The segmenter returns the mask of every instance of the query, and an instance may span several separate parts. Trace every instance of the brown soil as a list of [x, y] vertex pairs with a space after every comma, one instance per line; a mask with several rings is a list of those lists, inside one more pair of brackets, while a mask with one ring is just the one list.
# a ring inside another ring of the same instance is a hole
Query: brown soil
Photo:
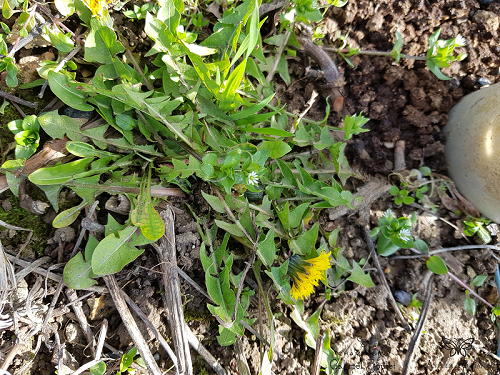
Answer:
[[[406, 142], [405, 158], [407, 169], [429, 166], [435, 173], [446, 174], [443, 127], [446, 123], [449, 110], [465, 95], [480, 88], [478, 78], [487, 78], [493, 85], [500, 71], [500, 4], [483, 5], [474, 0], [447, 0], [435, 1], [351, 0], [345, 7], [329, 9], [322, 24], [326, 43], [335, 43], [335, 32], [347, 35], [350, 45], [366, 50], [391, 51], [395, 30], [399, 28], [404, 40], [403, 53], [422, 56], [428, 48], [427, 38], [440, 26], [442, 39], [452, 38], [459, 33], [465, 37], [468, 45], [457, 52], [470, 54], [467, 59], [443, 70], [452, 80], [440, 82], [421, 61], [403, 60], [396, 66], [391, 58], [358, 55], [351, 58], [356, 68], [349, 68], [340, 58], [336, 60], [344, 70], [348, 105], [352, 113], [361, 112], [372, 120], [366, 125], [371, 131], [354, 137], [347, 149], [350, 165], [357, 176], [387, 178], [394, 166], [394, 144], [398, 139]], [[367, 374], [372, 369], [374, 348], [360, 346], [359, 341], [377, 337], [380, 347], [377, 374], [400, 373], [411, 337], [401, 326], [388, 302], [386, 292], [374, 273], [375, 288], [366, 288], [348, 283], [345, 290], [326, 302], [321, 316], [323, 328], [330, 328], [332, 347], [351, 368], [344, 367], [344, 374]], [[470, 339], [491, 352], [496, 352], [498, 334], [486, 306], [479, 302], [476, 317], [463, 310], [464, 290], [445, 275], [435, 277], [434, 298], [419, 346], [415, 351], [411, 374], [498, 374], [500, 369], [492, 358], [474, 349], [453, 356], [442, 345], [442, 339]], [[161, 276], [154, 251], [150, 249], [117, 275], [118, 282], [165, 336], [169, 337], [160, 290]], [[309, 375], [315, 352], [305, 345], [304, 333], [290, 318], [291, 308], [273, 299], [273, 312], [283, 314], [277, 317], [274, 374]], [[199, 256], [200, 238], [196, 225], [184, 204], [189, 202], [201, 217], [209, 211], [200, 193], [204, 187], [200, 186], [188, 200], [176, 202], [176, 230], [179, 265], [200, 285], [204, 285], [204, 277]], [[206, 308], [206, 303], [196, 290], [186, 284], [183, 288], [186, 318], [191, 328], [208, 349], [232, 375], [236, 373], [233, 349], [217, 345], [218, 325]], [[321, 91], [323, 82], [303, 76], [309, 59], [299, 54], [299, 58], [288, 62], [293, 82], [287, 87], [279, 78], [275, 80], [277, 94], [290, 111], [302, 111], [313, 90]], [[487, 282], [475, 291], [494, 305], [498, 298], [493, 279], [496, 264], [487, 250], [453, 252], [454, 257], [462, 264], [462, 272], [456, 276], [468, 284], [476, 274], [489, 275]], [[427, 271], [425, 264], [417, 260], [389, 260], [381, 258], [381, 263], [392, 291], [401, 290], [418, 294], [419, 300], [423, 301], [422, 283]], [[354, 215], [331, 220], [325, 210], [320, 216], [320, 223], [325, 231], [341, 228], [338, 245], [342, 247], [344, 256], [350, 261], [368, 257], [368, 247]], [[453, 228], [431, 215], [420, 212], [415, 234], [434, 248], [468, 244]], [[109, 344], [123, 352], [131, 347], [131, 341], [109, 297], [105, 297], [103, 307], [91, 323], [95, 328], [105, 316], [109, 321]], [[142, 24], [114, 15], [117, 27], [140, 52], [148, 51], [150, 43], [141, 32]], [[387, 194], [372, 205], [369, 224], [374, 227], [385, 210], [391, 208], [398, 215], [410, 215], [416, 208], [395, 206], [391, 197]], [[43, 345], [32, 367], [32, 374], [54, 374], [51, 350]], [[252, 373], [257, 373], [260, 354], [257, 340], [249, 334], [243, 340]], [[86, 342], [80, 332], [76, 341], [66, 347], [80, 364], [89, 353], [82, 350]], [[162, 368], [168, 368], [171, 364], [166, 354], [149, 334], [150, 342]], [[320, 290], [305, 305], [305, 316], [312, 314], [324, 300]], [[325, 100], [318, 100], [306, 116], [315, 119], [324, 118]], [[213, 373], [193, 351], [196, 374]], [[60, 331], [77, 321], [69, 313], [57, 319]], [[441, 205], [437, 215], [456, 224], [461, 221]], [[4, 331], [0, 342], [3, 347], [10, 346], [12, 331]], [[337, 127], [340, 119], [332, 112], [327, 123]], [[55, 244], [45, 248], [45, 254], [53, 256]], [[4, 231], [0, 236], [4, 242], [14, 234]], [[11, 201], [4, 193], [0, 198], [2, 202]], [[251, 308], [251, 317], [257, 317], [257, 309]], [[35, 280], [30, 276], [27, 281], [30, 286]], [[13, 364], [21, 367], [22, 358]], [[84, 303], [86, 315], [91, 309]]]

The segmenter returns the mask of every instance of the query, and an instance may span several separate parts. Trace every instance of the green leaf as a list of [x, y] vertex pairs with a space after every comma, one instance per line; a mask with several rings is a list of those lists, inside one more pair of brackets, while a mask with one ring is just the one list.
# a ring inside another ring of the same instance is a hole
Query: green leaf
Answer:
[[90, 370], [91, 375], [104, 375], [106, 371], [106, 364], [103, 362], [98, 362], [98, 363], [91, 367], [90, 366], [89, 372]]
[[153, 206], [152, 202], [148, 202], [146, 205], [147, 215], [147, 224], [139, 226], [144, 237], [154, 242], [161, 238], [165, 232], [165, 225], [160, 215]]
[[398, 28], [395, 33], [395, 38], [396, 38], [392, 51], [392, 55], [395, 59], [395, 63], [398, 64], [400, 60], [401, 56], [401, 53], [403, 42], [402, 36]]
[[215, 220], [216, 225], [220, 228], [232, 234], [237, 237], [242, 237], [245, 235], [244, 234], [240, 228], [235, 224], [226, 223], [226, 222], [218, 220]]
[[8, 49], [6, 44], [3, 38], [0, 38], [0, 55], [2, 55], [6, 56], [8, 53]]
[[371, 287], [375, 286], [369, 274], [365, 273], [359, 265], [359, 264], [354, 261], [353, 262], [353, 269], [350, 276], [347, 279], [353, 282], [361, 285], [367, 287]]
[[174, 34], [177, 34], [177, 28], [179, 24], [180, 20], [180, 12], [177, 11], [175, 4], [173, 0], [160, 0], [159, 2], [160, 8], [157, 13], [157, 18], [161, 21], [166, 25], [168, 30]]
[[403, 199], [403, 203], [407, 205], [409, 205], [413, 203], [415, 199], [413, 197], [409, 196], [405, 196]]
[[110, 153], [106, 151], [97, 150], [90, 144], [84, 142], [74, 141], [68, 141], [66, 144], [67, 151], [76, 156], [84, 158], [89, 157], [97, 157], [101, 158], [108, 157], [118, 158], [121, 156]]
[[319, 229], [319, 224], [315, 223], [312, 228], [302, 234], [295, 239], [290, 241], [290, 248], [293, 249], [294, 253], [303, 255], [308, 256], [314, 248], [317, 240]]
[[78, 253], [65, 265], [63, 273], [63, 280], [65, 285], [73, 289], [84, 289], [96, 284], [98, 281], [91, 279], [97, 276], [92, 272], [92, 269], [90, 261], [86, 262], [83, 257], [82, 253]]
[[[286, 131], [284, 130], [266, 127], [264, 128], [242, 127], [240, 127], [240, 130], [244, 132], [250, 132], [258, 134], [270, 135], [282, 137], [291, 137], [295, 134]], [[275, 113], [271, 113], [271, 117], [273, 114]]]
[[124, 229], [118, 231], [116, 235], [112, 233], [106, 236], [98, 245], [94, 251], [92, 258], [92, 270], [97, 275], [106, 275], [119, 272], [123, 267], [134, 260], [144, 252], [144, 250], [139, 250], [134, 246], [147, 244], [153, 242], [145, 238], [142, 234], [138, 234], [139, 229], [133, 226], [129, 226]]
[[64, 17], [68, 17], [72, 15], [75, 11], [75, 5], [73, 0], [55, 0], [55, 4], [56, 8]]
[[8, 0], [4, 0], [2, 8], [2, 14], [4, 18], [9, 19], [14, 13], [14, 12], [10, 6], [9, 2]]
[[416, 249], [420, 251], [422, 253], [428, 253], [429, 251], [428, 245], [427, 245], [425, 241], [418, 239], [416, 239], [413, 243]]
[[80, 211], [88, 205], [88, 201], [84, 201], [77, 206], [68, 209], [63, 211], [56, 216], [53, 221], [52, 224], [54, 228], [60, 228], [68, 226], [72, 224], [76, 220], [80, 213]]
[[61, 32], [50, 32], [49, 35], [50, 40], [54, 45], [59, 52], [64, 53], [68, 53], [74, 48], [74, 44], [70, 37], [68, 35]]
[[63, 184], [80, 176], [83, 177], [88, 174], [92, 174], [96, 173], [88, 170], [88, 165], [94, 158], [85, 158], [76, 161], [61, 165], [51, 167], [41, 168], [30, 174], [29, 177], [30, 181], [38, 185], [46, 185]]
[[123, 354], [120, 364], [120, 372], [124, 372], [125, 371], [131, 366], [134, 360], [134, 358], [137, 353], [137, 349], [138, 348], [134, 347], [133, 348], [128, 351], [128, 352]]
[[487, 278], [487, 275], [478, 275], [472, 280], [471, 284], [475, 286], [482, 286]]
[[400, 249], [400, 247], [392, 243], [391, 239], [382, 235], [378, 237], [377, 246], [377, 253], [383, 256], [389, 256], [393, 254]]
[[276, 246], [274, 242], [275, 233], [274, 232], [274, 228], [271, 228], [268, 232], [264, 239], [258, 243], [257, 248], [257, 253], [259, 257], [264, 264], [269, 267], [273, 264], [276, 254]]
[[222, 93], [222, 100], [232, 100], [235, 96], [236, 91], [242, 82], [245, 70], [246, 64], [246, 59], [244, 59], [231, 73], [227, 80], [227, 82]]
[[214, 210], [220, 213], [226, 213], [225, 209], [223, 205], [220, 200], [216, 197], [208, 194], [203, 191], [202, 190], [202, 194], [204, 198]]
[[231, 345], [235, 343], [237, 338], [237, 334], [221, 326], [219, 326], [219, 331], [220, 333], [217, 337], [217, 342], [222, 346], [227, 346]]
[[124, 52], [124, 47], [117, 39], [115, 32], [107, 26], [103, 25], [96, 19], [92, 17], [91, 22], [91, 31], [85, 40], [85, 49], [84, 56], [86, 61], [93, 62], [97, 62], [103, 64], [113, 64], [113, 57], [118, 53]]
[[399, 194], [399, 189], [395, 186], [391, 186], [390, 190], [389, 188], [389, 193], [393, 196], [398, 196]]
[[476, 312], [476, 301], [469, 297], [469, 292], [470, 291], [466, 290], [466, 295], [463, 306], [464, 306], [465, 311], [467, 311], [470, 315], [474, 316]]
[[477, 234], [483, 242], [487, 244], [487, 243], [491, 242], [491, 236], [488, 230], [481, 225], [480, 225], [478, 229]]
[[440, 257], [436, 256], [432, 256], [431, 258], [426, 261], [427, 268], [436, 274], [446, 274], [448, 271], [447, 267], [443, 260]]
[[270, 157], [273, 159], [277, 159], [285, 155], [289, 152], [291, 151], [291, 147], [286, 143], [280, 140], [275, 140], [277, 141], [265, 141], [259, 146], [259, 150], [269, 150], [270, 152]]
[[262, 101], [251, 107], [247, 108], [243, 110], [230, 115], [229, 117], [234, 121], [246, 118], [248, 116], [254, 114], [258, 112], [262, 109], [272, 100], [275, 95], [274, 93], [270, 95]]
[[289, 217], [289, 222], [290, 228], [296, 228], [300, 225], [305, 212], [307, 211], [310, 205], [309, 203], [303, 203], [292, 211], [290, 212]]
[[80, 90], [76, 88], [77, 83], [70, 83], [66, 75], [59, 73], [55, 73], [54, 71], [50, 71], [48, 74], [49, 85], [53, 93], [58, 97], [66, 104], [71, 107], [78, 110], [85, 111], [90, 111], [94, 110], [94, 107], [86, 103], [86, 97], [85, 93]]
[[121, 130], [128, 131], [134, 129], [136, 126], [136, 121], [130, 116], [126, 114], [117, 114], [115, 118], [116, 124]]

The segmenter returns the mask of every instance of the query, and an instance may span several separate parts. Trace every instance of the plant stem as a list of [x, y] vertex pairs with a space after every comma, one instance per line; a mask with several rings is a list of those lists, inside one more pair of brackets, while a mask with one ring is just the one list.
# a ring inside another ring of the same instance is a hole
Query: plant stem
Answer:
[[[392, 50], [391, 52], [381, 51], [377, 51], [359, 50], [357, 54], [361, 54], [375, 56], [381, 56], [392, 57]], [[341, 49], [333, 47], [323, 46], [323, 49], [326, 51], [338, 52], [342, 53], [347, 54], [350, 52], [348, 48]], [[422, 61], [426, 61], [427, 59], [426, 57], [414, 56], [403, 54], [400, 55], [401, 59], [402, 58], [417, 60]]]
[[467, 290], [478, 299], [489, 307], [493, 309], [494, 307], [471, 289], [471, 288], [464, 283], [456, 276], [449, 271], [448, 271], [447, 275], [460, 285]]
[[293, 28], [293, 24], [292, 22], [289, 29], [286, 30], [282, 44], [281, 44], [277, 53], [275, 57], [275, 60], [271, 69], [266, 79], [267, 82], [271, 82], [275, 73], [278, 64], [280, 60], [285, 47], [291, 34], [290, 27], [292, 30]]

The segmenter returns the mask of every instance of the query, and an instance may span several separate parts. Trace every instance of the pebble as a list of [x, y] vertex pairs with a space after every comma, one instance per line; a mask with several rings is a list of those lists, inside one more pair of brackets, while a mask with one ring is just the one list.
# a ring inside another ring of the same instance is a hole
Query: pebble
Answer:
[[10, 200], [11, 199], [7, 199], [3, 201], [2, 202], [2, 207], [5, 212], [7, 212], [11, 210], [12, 208], [12, 204]]
[[478, 79], [478, 82], [477, 80], [479, 86], [483, 87], [487, 87], [491, 85], [491, 81], [489, 79], [482, 77]]
[[398, 302], [406, 306], [407, 306], [411, 303], [412, 299], [412, 294], [406, 291], [398, 290], [394, 292], [393, 295], [397, 302]]
[[455, 88], [459, 88], [460, 86], [460, 80], [458, 78], [454, 77], [452, 77], [449, 82], [450, 82], [450, 88], [454, 89]]
[[78, 336], [78, 327], [77, 325], [73, 323], [69, 323], [66, 327], [65, 332], [66, 339], [70, 344], [75, 343]]
[[498, 29], [500, 25], [498, 17], [495, 13], [488, 11], [482, 10], [478, 10], [480, 11], [475, 12], [473, 17], [472, 18], [475, 23], [481, 24], [484, 26], [487, 31], [494, 32], [494, 31], [499, 30]]

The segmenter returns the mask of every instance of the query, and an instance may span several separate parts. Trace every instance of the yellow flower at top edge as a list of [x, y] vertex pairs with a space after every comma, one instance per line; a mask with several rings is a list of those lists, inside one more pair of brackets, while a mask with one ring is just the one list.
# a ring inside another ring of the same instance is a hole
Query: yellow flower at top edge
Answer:
[[106, 9], [106, 5], [111, 1], [109, 0], [84, 0], [85, 5], [91, 10], [92, 16], [94, 16], [100, 19], [104, 16], [104, 10]]
[[298, 255], [292, 255], [289, 260], [288, 275], [292, 277], [293, 281], [293, 285], [291, 289], [291, 295], [295, 300], [304, 299], [310, 296], [314, 291], [314, 286], [318, 286], [320, 280], [326, 281], [325, 271], [330, 268], [330, 258], [331, 252], [325, 253], [323, 250], [319, 256], [311, 259], [305, 260]]

